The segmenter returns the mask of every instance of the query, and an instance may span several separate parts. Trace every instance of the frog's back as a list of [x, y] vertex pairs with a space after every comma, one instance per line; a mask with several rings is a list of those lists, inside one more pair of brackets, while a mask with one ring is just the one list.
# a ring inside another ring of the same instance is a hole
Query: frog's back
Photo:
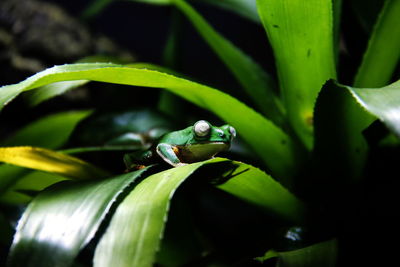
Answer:
[[158, 143], [164, 143], [176, 146], [180, 146], [185, 145], [189, 143], [192, 137], [191, 130], [192, 132], [192, 126], [191, 126], [182, 130], [176, 131], [171, 132], [166, 134], [161, 137]]

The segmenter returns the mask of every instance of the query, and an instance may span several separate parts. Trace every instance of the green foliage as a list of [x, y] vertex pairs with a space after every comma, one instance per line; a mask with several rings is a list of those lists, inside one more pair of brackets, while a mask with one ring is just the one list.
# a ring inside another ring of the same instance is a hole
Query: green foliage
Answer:
[[[234, 76], [247, 99], [238, 99], [220, 90], [193, 80], [185, 71], [174, 69], [182, 39], [181, 31], [175, 30], [167, 48], [169, 66], [160, 66], [150, 63], [117, 64], [105, 63], [79, 63], [56, 66], [38, 73], [19, 83], [0, 87], [0, 109], [6, 109], [16, 97], [24, 93], [30, 105], [38, 105], [53, 97], [94, 81], [108, 84], [115, 92], [114, 99], [130, 89], [137, 103], [146, 103], [138, 93], [141, 88], [155, 88], [175, 95], [229, 124], [234, 127], [245, 144], [235, 143], [228, 157], [240, 157], [241, 162], [223, 158], [217, 158], [168, 169], [161, 164], [121, 175], [122, 155], [109, 151], [150, 147], [150, 132], [158, 129], [148, 111], [137, 112], [139, 120], [126, 122], [126, 118], [109, 115], [120, 123], [98, 127], [89, 118], [76, 128], [77, 123], [88, 115], [88, 111], [64, 112], [48, 116], [26, 126], [0, 142], [0, 162], [14, 165], [0, 165], [0, 202], [4, 204], [29, 203], [18, 224], [9, 255], [9, 266], [66, 266], [86, 264], [78, 255], [93, 254], [93, 266], [168, 266], [173, 262], [203, 266], [235, 266], [245, 258], [251, 264], [259, 251], [269, 251], [259, 261], [276, 262], [276, 266], [335, 266], [342, 249], [348, 249], [342, 241], [360, 221], [353, 209], [365, 211], [370, 205], [356, 194], [368, 186], [368, 170], [373, 169], [383, 138], [389, 132], [400, 138], [400, 84], [398, 80], [400, 3], [395, 0], [386, 0], [370, 34], [359, 68], [351, 71], [355, 74], [353, 87], [334, 80], [347, 72], [341, 61], [346, 41], [341, 32], [341, 8], [347, 4], [339, 0], [282, 1], [278, 0], [226, 0], [222, 1], [139, 0], [132, 1], [173, 8], [185, 15], [173, 24], [178, 28], [185, 17]], [[213, 28], [191, 4], [203, 2], [232, 11], [253, 22], [254, 27], [264, 28], [275, 58], [266, 65], [276, 64], [277, 77], [267, 73], [244, 51]], [[189, 126], [198, 117], [178, 101], [164, 95], [158, 105], [165, 112]], [[180, 212], [178, 221], [168, 219], [178, 190], [182, 193], [182, 204], [188, 205], [190, 212]], [[98, 0], [93, 2], [84, 13], [87, 18], [92, 18], [113, 1]], [[136, 135], [140, 144], [110, 146], [106, 144], [126, 134]], [[75, 128], [75, 135], [83, 134], [84, 126], [88, 127], [87, 142], [74, 147], [73, 139], [67, 140]], [[169, 229], [189, 231], [185, 240], [163, 237]], [[357, 12], [363, 25], [373, 25], [368, 19], [373, 12], [366, 8]], [[304, 236], [294, 235], [288, 230], [292, 225], [304, 230]], [[10, 237], [11, 231], [1, 229], [3, 245]], [[183, 244], [188, 240], [198, 252], [186, 251]], [[7, 211], [0, 210], [0, 219], [7, 222]], [[231, 241], [240, 238], [251, 240], [238, 245]], [[85, 161], [66, 153], [85, 154]], [[380, 121], [381, 133], [375, 134], [376, 120]], [[398, 140], [391, 140], [391, 147], [398, 150]], [[257, 219], [247, 221], [241, 217], [250, 217], [253, 211]], [[111, 168], [111, 160], [118, 160], [117, 168]], [[218, 221], [218, 215], [234, 216]], [[122, 91], [112, 85], [126, 85]], [[253, 241], [257, 236], [262, 236], [262, 242]], [[208, 66], [201, 71], [214, 71]], [[211, 217], [213, 226], [206, 226]], [[165, 133], [167, 126], [160, 127]], [[254, 103], [254, 109], [247, 102]]]
[[274, 51], [284, 104], [291, 124], [307, 148], [311, 149], [313, 141], [312, 126], [314, 104], [319, 91], [326, 80], [336, 77], [335, 62], [332, 33], [333, 29], [332, 4], [330, 0], [296, 1], [287, 2], [278, 0], [274, 1], [257, 0], [260, 16]]

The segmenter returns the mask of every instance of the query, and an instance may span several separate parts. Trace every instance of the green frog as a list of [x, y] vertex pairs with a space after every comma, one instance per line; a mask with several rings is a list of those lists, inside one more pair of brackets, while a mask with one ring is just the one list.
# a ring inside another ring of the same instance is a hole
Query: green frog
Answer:
[[236, 135], [235, 129], [231, 126], [226, 124], [220, 127], [214, 126], [204, 120], [200, 120], [193, 125], [181, 130], [167, 133], [161, 136], [158, 140], [149, 150], [131, 153], [124, 155], [124, 161], [128, 169], [140, 168], [141, 164], [147, 164], [157, 158], [175, 167], [212, 158], [216, 154], [229, 148], [232, 140]]

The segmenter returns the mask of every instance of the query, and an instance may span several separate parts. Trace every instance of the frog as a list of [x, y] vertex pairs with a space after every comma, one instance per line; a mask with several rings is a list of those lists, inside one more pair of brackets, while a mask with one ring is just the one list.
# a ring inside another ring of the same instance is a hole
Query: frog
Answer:
[[124, 155], [124, 161], [128, 170], [136, 169], [144, 163], [150, 162], [157, 158], [173, 167], [177, 167], [213, 158], [217, 154], [222, 151], [228, 150], [232, 141], [236, 136], [236, 132], [235, 128], [228, 124], [223, 125], [219, 127], [213, 125], [205, 120], [200, 120], [192, 125], [181, 130], [166, 133], [159, 138], [148, 150], [130, 153]]

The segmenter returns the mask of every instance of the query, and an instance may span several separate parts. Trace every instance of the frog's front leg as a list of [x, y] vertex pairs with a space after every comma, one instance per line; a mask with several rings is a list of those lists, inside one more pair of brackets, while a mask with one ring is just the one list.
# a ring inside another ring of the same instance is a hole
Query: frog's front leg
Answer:
[[166, 162], [175, 167], [183, 165], [187, 165], [186, 164], [181, 162], [176, 154], [175, 150], [174, 149], [175, 147], [171, 145], [165, 143], [161, 143], [157, 145], [156, 150], [160, 157]]

